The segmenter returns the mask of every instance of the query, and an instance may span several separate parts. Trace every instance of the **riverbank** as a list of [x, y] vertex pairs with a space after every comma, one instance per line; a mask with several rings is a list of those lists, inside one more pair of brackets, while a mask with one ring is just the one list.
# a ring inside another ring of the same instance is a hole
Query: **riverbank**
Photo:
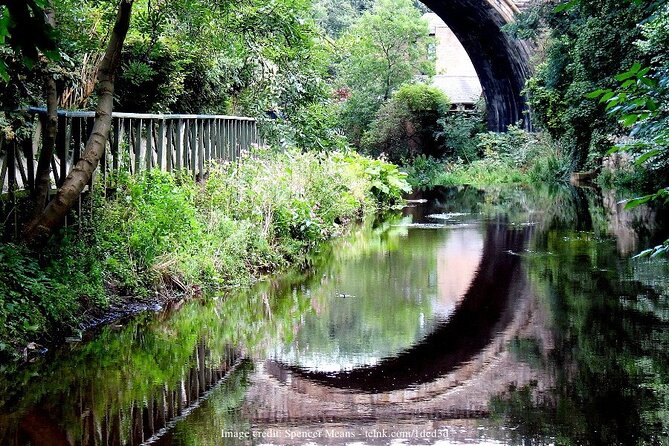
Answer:
[[353, 154], [321, 154], [290, 151], [282, 153], [265, 152], [241, 162], [213, 165], [206, 181], [198, 183], [187, 173], [171, 174], [153, 171], [136, 176], [123, 175], [113, 179], [114, 188], [94, 193], [90, 214], [82, 216], [81, 229], [65, 231], [39, 254], [17, 244], [7, 243], [0, 245], [0, 267], [7, 272], [0, 280], [0, 355], [10, 359], [24, 358], [69, 336], [78, 337], [85, 326], [95, 320], [107, 321], [105, 316], [110, 309], [149, 306], [174, 299], [198, 296], [205, 291], [247, 286], [265, 274], [302, 261], [307, 253], [324, 241], [345, 232], [351, 223], [367, 212], [392, 204], [408, 189], [405, 177], [394, 165]]
[[413, 187], [430, 189], [435, 187], [468, 185], [479, 187], [517, 184], [550, 183], [567, 182], [572, 169], [569, 152], [561, 147], [544, 133], [531, 133], [518, 126], [510, 126], [506, 133], [485, 132], [476, 134], [466, 141], [462, 141], [453, 155], [440, 159], [419, 155], [407, 166], [408, 180]]

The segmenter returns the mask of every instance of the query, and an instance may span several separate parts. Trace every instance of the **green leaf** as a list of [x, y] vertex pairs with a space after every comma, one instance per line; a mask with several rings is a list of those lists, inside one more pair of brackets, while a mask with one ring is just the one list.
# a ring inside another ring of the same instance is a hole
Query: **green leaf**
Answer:
[[567, 2], [559, 5], [557, 5], [554, 9], [554, 13], [558, 13], [570, 10], [576, 7], [580, 2], [580, 0], [571, 0]]
[[646, 195], [646, 196], [635, 198], [628, 200], [626, 204], [625, 205], [624, 209], [628, 210], [639, 206], [647, 203], [653, 199], [655, 195]]
[[599, 102], [602, 103], [609, 101], [614, 95], [615, 93], [612, 91], [610, 91], [608, 92], [602, 96]]
[[61, 60], [61, 55], [59, 51], [57, 50], [46, 50], [42, 53], [50, 60], [56, 62]]
[[631, 127], [632, 126], [638, 122], [640, 117], [636, 114], [628, 114], [630, 115], [625, 115], [621, 121], [622, 124], [627, 127]]
[[4, 61], [0, 60], [0, 77], [4, 82], [8, 82], [10, 78], [9, 74], [7, 70], [7, 67]]
[[640, 79], [640, 82], [649, 87], [653, 88], [657, 86], [657, 82], [653, 79], [645, 77], [644, 77]]
[[624, 81], [631, 78], [635, 76], [635, 73], [631, 72], [632, 71], [628, 71], [623, 73], [622, 73], [615, 76], [615, 79], [620, 82]]
[[586, 93], [586, 98], [593, 99], [600, 97], [602, 95], [611, 90], [599, 89], [587, 94]]
[[624, 150], [624, 147], [619, 145], [615, 145], [617, 146], [614, 146], [606, 152], [606, 155], [609, 155], [620, 152]]
[[644, 153], [635, 161], [635, 164], [640, 165], [641, 165], [646, 162], [646, 161], [663, 153], [663, 151], [659, 149], [655, 149]]

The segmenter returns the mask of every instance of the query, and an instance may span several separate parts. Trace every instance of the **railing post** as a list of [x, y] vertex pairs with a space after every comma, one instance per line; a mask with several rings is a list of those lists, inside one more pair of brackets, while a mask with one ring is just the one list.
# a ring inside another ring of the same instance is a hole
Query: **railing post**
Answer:
[[165, 143], [166, 157], [166, 170], [170, 173], [173, 169], [173, 150], [172, 146], [173, 134], [173, 120], [166, 120], [166, 139]]
[[[211, 121], [208, 119], [203, 120], [204, 133], [204, 165], [207, 166], [211, 158], [211, 138], [210, 140], [211, 132]], [[201, 171], [201, 175], [204, 176], [204, 171]]]
[[118, 172], [119, 168], [120, 145], [121, 139], [121, 118], [113, 118], [113, 140], [111, 149], [112, 161], [112, 170], [114, 173]]
[[196, 138], [198, 149], [198, 171], [199, 178], [204, 178], [204, 174], [205, 148], [205, 119], [196, 119], [197, 124], [196, 127], [198, 130], [198, 138]]
[[157, 165], [158, 169], [163, 170], [164, 165], [163, 160], [165, 144], [165, 120], [161, 119], [159, 122], [158, 129], [157, 141], [158, 147], [157, 160], [158, 164]]
[[142, 153], [142, 135], [143, 119], [137, 119], [135, 126], [135, 173], [138, 175], [141, 169]]
[[193, 119], [191, 127], [191, 145], [190, 149], [191, 157], [190, 161], [191, 163], [190, 167], [194, 178], [197, 178], [197, 170], [198, 164], [197, 159], [198, 151], [197, 153], [198, 145], [198, 123], [197, 119]]
[[154, 119], [148, 119], [146, 126], [146, 170], [151, 170], [153, 166], [153, 139]]
[[182, 164], [183, 156], [182, 151], [183, 153], [183, 125], [184, 127], [183, 120], [179, 119], [176, 125], [176, 169], [180, 171], [183, 167]]
[[58, 188], [62, 185], [68, 173], [68, 160], [70, 156], [72, 141], [72, 137], [74, 122], [72, 118], [65, 118], [65, 132], [61, 155], [60, 174], [60, 180], [58, 184]]
[[229, 152], [230, 142], [230, 136], [229, 119], [225, 118], [223, 120], [223, 133], [224, 149], [223, 158], [227, 161], [229, 161], [229, 156], [230, 150]]
[[72, 165], [76, 164], [76, 163], [80, 157], [81, 141], [81, 130], [82, 118], [73, 118], [72, 123], [72, 132], [74, 140], [74, 143], [72, 159]]
[[225, 149], [226, 145], [225, 134], [225, 119], [220, 117], [219, 122], [219, 160], [221, 160], [225, 159]]

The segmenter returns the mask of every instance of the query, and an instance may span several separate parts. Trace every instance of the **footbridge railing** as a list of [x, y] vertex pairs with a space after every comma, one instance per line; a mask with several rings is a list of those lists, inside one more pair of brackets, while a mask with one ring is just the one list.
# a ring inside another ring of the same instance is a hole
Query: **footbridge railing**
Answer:
[[[241, 153], [260, 143], [260, 137], [255, 119], [237, 116], [209, 115], [112, 113], [112, 127], [105, 151], [96, 174], [106, 177], [110, 172], [124, 171], [134, 174], [144, 170], [155, 168], [167, 171], [187, 169], [200, 179], [204, 175], [210, 160], [237, 160]], [[0, 134], [0, 194], [11, 193], [22, 190], [30, 190], [34, 187], [38, 156], [41, 148], [46, 119], [46, 109], [32, 108], [28, 111], [35, 117], [35, 125], [31, 138], [11, 138]], [[54, 154], [51, 160], [52, 187], [59, 188], [72, 167], [79, 159], [92, 129], [95, 113], [84, 111], [58, 111], [58, 134]]]

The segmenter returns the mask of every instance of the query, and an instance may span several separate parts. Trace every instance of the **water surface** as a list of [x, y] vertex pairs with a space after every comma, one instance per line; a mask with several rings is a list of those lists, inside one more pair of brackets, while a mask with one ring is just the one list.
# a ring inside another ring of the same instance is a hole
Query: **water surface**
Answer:
[[666, 263], [633, 260], [630, 255], [667, 237], [665, 213], [648, 208], [625, 212], [616, 193], [562, 187], [550, 189], [439, 189], [419, 194], [400, 212], [365, 223], [345, 237], [322, 248], [307, 271], [294, 271], [259, 284], [251, 290], [227, 293], [108, 328], [88, 342], [68, 345], [47, 359], [17, 371], [1, 366], [0, 445], [113, 445], [342, 444], [661, 444], [669, 443], [669, 269]]

